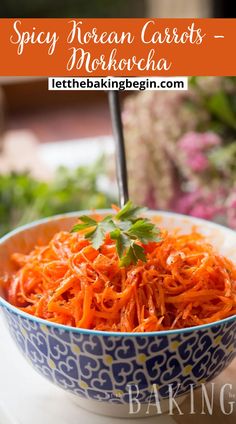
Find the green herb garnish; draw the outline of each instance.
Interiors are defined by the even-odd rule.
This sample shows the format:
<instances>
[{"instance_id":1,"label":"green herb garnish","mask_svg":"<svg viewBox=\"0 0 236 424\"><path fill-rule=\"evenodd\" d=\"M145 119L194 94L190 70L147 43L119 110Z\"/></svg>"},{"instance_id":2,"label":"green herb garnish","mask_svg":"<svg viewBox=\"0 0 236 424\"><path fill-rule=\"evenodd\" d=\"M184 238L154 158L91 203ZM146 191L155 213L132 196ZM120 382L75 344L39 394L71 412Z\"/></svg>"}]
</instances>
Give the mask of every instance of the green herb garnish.
<instances>
[{"instance_id":1,"label":"green herb garnish","mask_svg":"<svg viewBox=\"0 0 236 424\"><path fill-rule=\"evenodd\" d=\"M122 209L117 214L106 216L102 221L98 222L90 217L85 215L80 217L80 223L76 224L72 229L72 232L75 232L87 229L89 231L85 233L85 238L89 239L96 250L103 244L106 233L110 233L111 239L116 241L116 247L118 255L120 259L120 266L128 266L131 264L136 264L140 260L144 262L146 261L145 248L138 243L140 242L145 245L149 242L157 242L161 241L160 234L160 230L147 218L139 216L145 209L133 205L132 201L128 201Z\"/></svg>"}]
</instances>

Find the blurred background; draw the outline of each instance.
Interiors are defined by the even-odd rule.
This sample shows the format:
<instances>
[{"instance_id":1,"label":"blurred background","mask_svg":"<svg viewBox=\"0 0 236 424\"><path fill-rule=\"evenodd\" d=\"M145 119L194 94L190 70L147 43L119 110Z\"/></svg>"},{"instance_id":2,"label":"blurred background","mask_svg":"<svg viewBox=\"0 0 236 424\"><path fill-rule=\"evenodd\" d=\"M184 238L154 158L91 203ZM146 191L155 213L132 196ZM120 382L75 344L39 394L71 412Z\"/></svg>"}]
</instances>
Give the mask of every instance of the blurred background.
<instances>
[{"instance_id":1,"label":"blurred background","mask_svg":"<svg viewBox=\"0 0 236 424\"><path fill-rule=\"evenodd\" d=\"M234 1L220 0L150 0L89 0L55 0L33 0L35 1L27 0L1 0L0 11L0 17L70 17L92 17L96 18L101 17L146 17L150 16L161 17L220 17L231 18L235 17L236 6Z\"/></svg>"},{"instance_id":2,"label":"blurred background","mask_svg":"<svg viewBox=\"0 0 236 424\"><path fill-rule=\"evenodd\" d=\"M41 217L79 209L107 207L118 199L115 175L114 146L106 92L51 92L47 91L47 79L22 77L0 77L0 235L19 225ZM172 210L217 221L236 229L236 77L189 77L189 92L141 92L121 95L131 197L136 202L154 208ZM236 17L236 3L232 1L216 0L121 0L117 1L103 0L60 0L54 1L32 0L1 0L0 17L207 17Z\"/></svg>"}]
</instances>

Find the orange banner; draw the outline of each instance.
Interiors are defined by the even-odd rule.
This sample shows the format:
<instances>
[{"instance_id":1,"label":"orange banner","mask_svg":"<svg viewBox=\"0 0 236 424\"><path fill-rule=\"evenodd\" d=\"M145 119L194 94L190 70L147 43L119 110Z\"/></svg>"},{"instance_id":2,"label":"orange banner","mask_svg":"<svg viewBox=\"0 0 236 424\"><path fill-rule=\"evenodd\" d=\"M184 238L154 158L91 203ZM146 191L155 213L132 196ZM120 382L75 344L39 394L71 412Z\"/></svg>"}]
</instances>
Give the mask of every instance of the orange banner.
<instances>
[{"instance_id":1,"label":"orange banner","mask_svg":"<svg viewBox=\"0 0 236 424\"><path fill-rule=\"evenodd\" d=\"M126 76L213 75L236 75L236 57L235 53L236 27L236 19L155 19L151 18L139 19L16 19L0 19L0 47L1 51L0 76Z\"/></svg>"}]
</instances>

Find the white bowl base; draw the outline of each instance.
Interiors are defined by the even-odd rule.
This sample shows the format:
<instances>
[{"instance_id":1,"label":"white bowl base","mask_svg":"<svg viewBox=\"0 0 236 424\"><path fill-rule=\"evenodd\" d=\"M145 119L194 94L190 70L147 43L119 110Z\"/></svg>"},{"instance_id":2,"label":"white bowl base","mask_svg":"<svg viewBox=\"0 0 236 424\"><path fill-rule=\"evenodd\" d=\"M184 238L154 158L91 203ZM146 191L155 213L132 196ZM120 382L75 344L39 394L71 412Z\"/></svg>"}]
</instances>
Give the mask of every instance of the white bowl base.
<instances>
[{"instance_id":1,"label":"white bowl base","mask_svg":"<svg viewBox=\"0 0 236 424\"><path fill-rule=\"evenodd\" d=\"M119 404L102 401L99 401L87 399L71 394L68 396L80 407L86 410L95 414L113 417L116 418L132 418L149 417L159 415L159 416L169 412L169 399L164 399L160 401L160 409L162 414L158 413L157 407L155 405L141 404L140 409L137 413L136 411L137 405L134 405L134 409L135 413L130 413L129 404ZM183 395L176 399L179 406L185 400L187 395Z\"/></svg>"}]
</instances>

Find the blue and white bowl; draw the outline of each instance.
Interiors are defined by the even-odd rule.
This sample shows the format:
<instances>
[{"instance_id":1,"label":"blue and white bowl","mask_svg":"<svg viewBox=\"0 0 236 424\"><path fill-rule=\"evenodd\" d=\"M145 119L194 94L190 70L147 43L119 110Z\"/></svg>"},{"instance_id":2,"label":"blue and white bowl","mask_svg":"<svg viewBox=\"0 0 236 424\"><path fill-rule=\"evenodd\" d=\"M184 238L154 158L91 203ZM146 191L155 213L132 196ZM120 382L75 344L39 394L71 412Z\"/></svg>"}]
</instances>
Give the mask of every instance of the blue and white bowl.
<instances>
[{"instance_id":1,"label":"blue and white bowl","mask_svg":"<svg viewBox=\"0 0 236 424\"><path fill-rule=\"evenodd\" d=\"M78 404L97 413L116 416L127 416L130 412L145 415L148 406L157 393L163 409L168 409L170 395L176 394L179 398L188 393L190 389L210 381L229 365L236 355L236 316L207 325L165 332L139 333L123 333L94 331L69 327L49 322L24 313L8 303L4 298L4 293L1 293L0 304L9 330L19 349L36 371L71 394ZM22 227L2 238L0 242L0 258L1 274L12 271L11 254L15 252L27 253L33 248L39 238L46 244L56 231L70 229L80 213L72 213L44 220ZM191 230L193 225L202 233L226 256L236 261L236 233L224 227L203 220L165 212L149 212L160 217L159 225L169 229L178 227L185 233ZM158 413L155 407L152 413Z\"/></svg>"}]
</instances>

